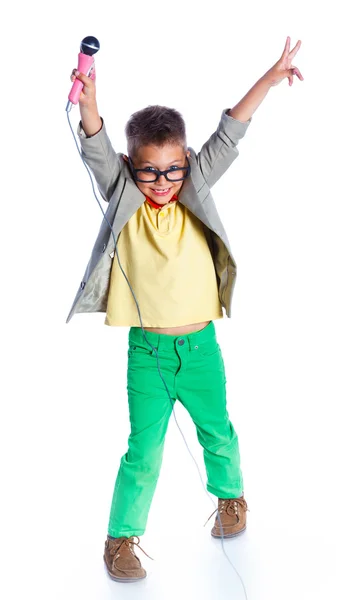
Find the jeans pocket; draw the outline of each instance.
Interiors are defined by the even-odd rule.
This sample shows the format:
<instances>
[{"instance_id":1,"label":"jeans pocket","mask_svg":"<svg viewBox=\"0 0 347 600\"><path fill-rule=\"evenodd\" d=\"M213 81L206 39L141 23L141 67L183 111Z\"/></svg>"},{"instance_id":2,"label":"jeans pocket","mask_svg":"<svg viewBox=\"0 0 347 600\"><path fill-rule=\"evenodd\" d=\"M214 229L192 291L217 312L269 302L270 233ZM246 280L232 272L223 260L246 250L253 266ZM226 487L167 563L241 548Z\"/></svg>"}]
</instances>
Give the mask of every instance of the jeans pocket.
<instances>
[{"instance_id":1,"label":"jeans pocket","mask_svg":"<svg viewBox=\"0 0 347 600\"><path fill-rule=\"evenodd\" d=\"M213 340L208 342L204 342L195 346L194 345L192 352L196 354L197 356L202 357L210 357L216 355L221 352L220 351L220 347L217 341Z\"/></svg>"},{"instance_id":2,"label":"jeans pocket","mask_svg":"<svg viewBox=\"0 0 347 600\"><path fill-rule=\"evenodd\" d=\"M138 355L150 355L154 354L153 350L152 349L149 345L144 346L142 345L137 345L129 344L128 351L128 357L135 357Z\"/></svg>"}]
</instances>

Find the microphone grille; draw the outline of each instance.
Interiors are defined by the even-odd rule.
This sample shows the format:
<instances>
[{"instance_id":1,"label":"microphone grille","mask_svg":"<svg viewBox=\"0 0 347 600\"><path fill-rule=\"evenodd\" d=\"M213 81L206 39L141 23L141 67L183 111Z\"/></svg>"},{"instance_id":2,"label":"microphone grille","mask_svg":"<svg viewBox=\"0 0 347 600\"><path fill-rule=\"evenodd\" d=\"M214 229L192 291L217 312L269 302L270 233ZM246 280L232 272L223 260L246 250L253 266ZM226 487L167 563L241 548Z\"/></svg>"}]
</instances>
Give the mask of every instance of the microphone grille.
<instances>
[{"instance_id":1,"label":"microphone grille","mask_svg":"<svg viewBox=\"0 0 347 600\"><path fill-rule=\"evenodd\" d=\"M87 36L82 40L80 48L80 51L85 54L91 56L95 54L100 48L100 44L96 37L91 36Z\"/></svg>"}]
</instances>

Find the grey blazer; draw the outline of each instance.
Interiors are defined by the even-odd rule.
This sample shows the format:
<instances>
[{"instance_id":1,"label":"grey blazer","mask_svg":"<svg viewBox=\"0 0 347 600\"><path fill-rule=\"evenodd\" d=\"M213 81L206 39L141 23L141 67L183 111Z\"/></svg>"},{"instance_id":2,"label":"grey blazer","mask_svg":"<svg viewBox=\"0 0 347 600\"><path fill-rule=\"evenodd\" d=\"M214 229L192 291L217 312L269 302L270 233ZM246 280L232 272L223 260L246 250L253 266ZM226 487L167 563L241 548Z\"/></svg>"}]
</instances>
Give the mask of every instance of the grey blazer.
<instances>
[{"instance_id":1,"label":"grey blazer","mask_svg":"<svg viewBox=\"0 0 347 600\"><path fill-rule=\"evenodd\" d=\"M235 119L226 114L229 109L224 109L216 130L204 144L198 154L189 146L190 154L188 158L191 168L190 176L184 181L179 193L179 201L184 205L202 222L215 267L220 301L230 319L231 313L231 302L236 276L236 264L231 253L227 236L219 216L210 190L239 154L237 147L238 141L244 136L252 118L244 122ZM138 188L133 178L127 162L123 158L123 154L114 151L102 119L102 128L96 135L87 138L80 121L77 129L83 157L93 174L102 197L108 204L106 216L113 228L116 240L125 225L145 200L145 196ZM102 222L86 269L66 321L67 324L75 313L106 312L112 261L117 259L114 249L114 238L106 221L102 216Z\"/></svg>"}]
</instances>

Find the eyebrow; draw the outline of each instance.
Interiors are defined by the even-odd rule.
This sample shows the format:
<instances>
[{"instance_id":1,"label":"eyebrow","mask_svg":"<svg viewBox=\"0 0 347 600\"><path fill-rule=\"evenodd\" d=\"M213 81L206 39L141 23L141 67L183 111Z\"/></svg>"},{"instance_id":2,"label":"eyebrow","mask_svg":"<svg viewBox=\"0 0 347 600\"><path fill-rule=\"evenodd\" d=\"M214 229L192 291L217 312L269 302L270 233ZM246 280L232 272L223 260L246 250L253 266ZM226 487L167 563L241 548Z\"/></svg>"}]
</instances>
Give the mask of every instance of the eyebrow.
<instances>
[{"instance_id":1,"label":"eyebrow","mask_svg":"<svg viewBox=\"0 0 347 600\"><path fill-rule=\"evenodd\" d=\"M151 166L155 166L155 164L150 162L151 161L144 161L140 162L141 165L148 164L153 165ZM180 162L184 159L177 159L168 164L171 165L177 162Z\"/></svg>"}]
</instances>

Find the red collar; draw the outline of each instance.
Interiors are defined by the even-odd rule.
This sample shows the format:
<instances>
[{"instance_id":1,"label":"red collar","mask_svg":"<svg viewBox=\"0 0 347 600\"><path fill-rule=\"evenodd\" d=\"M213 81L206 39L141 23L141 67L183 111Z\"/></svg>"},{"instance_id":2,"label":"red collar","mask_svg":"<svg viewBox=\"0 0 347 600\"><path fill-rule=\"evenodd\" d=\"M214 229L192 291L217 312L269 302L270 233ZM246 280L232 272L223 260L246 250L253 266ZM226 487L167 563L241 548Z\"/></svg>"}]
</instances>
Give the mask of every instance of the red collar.
<instances>
[{"instance_id":1,"label":"red collar","mask_svg":"<svg viewBox=\"0 0 347 600\"><path fill-rule=\"evenodd\" d=\"M146 199L148 203L152 206L157 209L162 208L163 205L161 205L157 203L151 199L147 196L146 195ZM169 203L173 202L178 201L178 199L177 195L174 194L172 198L169 202Z\"/></svg>"}]
</instances>

